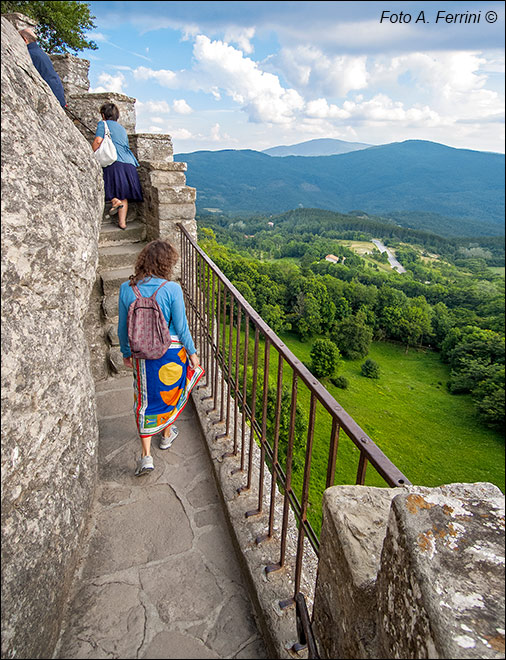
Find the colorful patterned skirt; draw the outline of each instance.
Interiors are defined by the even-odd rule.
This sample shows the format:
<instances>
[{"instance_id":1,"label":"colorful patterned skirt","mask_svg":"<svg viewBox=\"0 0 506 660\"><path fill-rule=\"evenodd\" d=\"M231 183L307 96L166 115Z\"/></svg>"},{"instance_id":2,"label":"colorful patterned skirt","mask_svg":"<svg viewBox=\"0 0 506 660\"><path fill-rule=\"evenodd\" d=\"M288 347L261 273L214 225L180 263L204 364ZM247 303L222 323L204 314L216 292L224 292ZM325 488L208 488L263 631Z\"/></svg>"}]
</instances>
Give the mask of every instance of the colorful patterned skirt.
<instances>
[{"instance_id":1,"label":"colorful patterned skirt","mask_svg":"<svg viewBox=\"0 0 506 660\"><path fill-rule=\"evenodd\" d=\"M139 434L143 436L155 435L174 422L185 406L191 392L204 373L204 369L200 366L196 369L192 368L182 343L173 340L169 348L163 356L156 360L133 359L134 383L134 411Z\"/></svg>"}]
</instances>

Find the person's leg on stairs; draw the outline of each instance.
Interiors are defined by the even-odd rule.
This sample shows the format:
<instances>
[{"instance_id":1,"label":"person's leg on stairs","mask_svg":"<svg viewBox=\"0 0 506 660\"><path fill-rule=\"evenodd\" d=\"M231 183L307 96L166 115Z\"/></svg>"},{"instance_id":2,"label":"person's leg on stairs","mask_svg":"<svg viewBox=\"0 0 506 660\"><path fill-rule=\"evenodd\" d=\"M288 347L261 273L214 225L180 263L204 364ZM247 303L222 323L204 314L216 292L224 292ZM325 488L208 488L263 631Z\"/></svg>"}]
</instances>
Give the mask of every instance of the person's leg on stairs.
<instances>
[{"instance_id":1,"label":"person's leg on stairs","mask_svg":"<svg viewBox=\"0 0 506 660\"><path fill-rule=\"evenodd\" d=\"M129 200L125 199L120 201L121 206L123 207L118 209L118 224L121 229L125 229L126 227L126 221L128 209L128 201Z\"/></svg>"}]
</instances>

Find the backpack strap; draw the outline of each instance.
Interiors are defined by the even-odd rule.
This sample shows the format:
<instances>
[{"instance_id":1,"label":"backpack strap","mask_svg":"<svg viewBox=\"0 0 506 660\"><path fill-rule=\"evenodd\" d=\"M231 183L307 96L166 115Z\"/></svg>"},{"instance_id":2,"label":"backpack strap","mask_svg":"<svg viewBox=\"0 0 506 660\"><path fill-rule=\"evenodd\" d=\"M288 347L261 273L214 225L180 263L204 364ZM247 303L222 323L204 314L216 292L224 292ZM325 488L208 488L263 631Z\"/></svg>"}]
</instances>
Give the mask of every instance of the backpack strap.
<instances>
[{"instance_id":1,"label":"backpack strap","mask_svg":"<svg viewBox=\"0 0 506 660\"><path fill-rule=\"evenodd\" d=\"M165 281L157 288L157 290L152 294L151 298L155 298L159 290L169 282Z\"/></svg>"},{"instance_id":2,"label":"backpack strap","mask_svg":"<svg viewBox=\"0 0 506 660\"><path fill-rule=\"evenodd\" d=\"M132 287L134 293L136 297L137 298L141 298L142 296L136 284L133 284Z\"/></svg>"}]
</instances>

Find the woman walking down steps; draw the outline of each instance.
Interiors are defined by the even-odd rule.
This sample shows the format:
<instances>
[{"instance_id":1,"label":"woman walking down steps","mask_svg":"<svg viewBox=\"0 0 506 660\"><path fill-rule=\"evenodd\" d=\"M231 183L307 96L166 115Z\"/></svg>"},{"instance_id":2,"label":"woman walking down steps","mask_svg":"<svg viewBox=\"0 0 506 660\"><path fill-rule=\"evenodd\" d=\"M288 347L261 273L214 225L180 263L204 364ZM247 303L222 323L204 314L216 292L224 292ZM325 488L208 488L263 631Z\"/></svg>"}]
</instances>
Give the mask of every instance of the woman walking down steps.
<instances>
[{"instance_id":1,"label":"woman walking down steps","mask_svg":"<svg viewBox=\"0 0 506 660\"><path fill-rule=\"evenodd\" d=\"M178 255L174 247L165 240L155 240L147 244L138 257L133 275L120 286L118 334L125 367L133 368L134 382L134 412L142 447L142 453L135 472L136 476L140 476L154 469L151 453L151 437L162 432L159 449L169 449L178 433L174 423L186 404L191 392L204 373L199 361L189 329L185 309L182 290L179 284L169 280ZM172 341L165 353L159 359L142 359L132 357L127 328L128 310L136 298L133 286L137 286L142 297L154 295L168 325Z\"/></svg>"}]
</instances>

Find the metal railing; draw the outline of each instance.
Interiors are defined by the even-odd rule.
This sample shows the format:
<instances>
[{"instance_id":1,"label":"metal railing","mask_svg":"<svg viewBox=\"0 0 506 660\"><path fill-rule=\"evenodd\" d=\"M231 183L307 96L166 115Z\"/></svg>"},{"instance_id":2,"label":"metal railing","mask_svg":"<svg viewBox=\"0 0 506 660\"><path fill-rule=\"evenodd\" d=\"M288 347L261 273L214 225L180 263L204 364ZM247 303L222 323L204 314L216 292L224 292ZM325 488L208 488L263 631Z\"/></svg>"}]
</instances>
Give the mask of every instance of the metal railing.
<instances>
[{"instance_id":1,"label":"metal railing","mask_svg":"<svg viewBox=\"0 0 506 660\"><path fill-rule=\"evenodd\" d=\"M346 460L357 460L352 480L336 482L365 484L367 467L369 463L388 486L407 485L411 483L293 353L288 348L198 245L183 226L178 224L181 234L181 283L185 296L189 325L199 349L201 361L206 371L206 379L202 386L211 388L209 398L219 416L215 423L224 425L224 432L216 437L229 439L229 451L224 455L240 457L240 466L236 472L243 472L245 482L237 492L249 491L252 486L254 445L258 445L261 459L258 474L258 504L256 509L244 512L247 517L264 512L264 499L269 498L265 534L255 540L260 543L273 537L276 499L282 498L282 519L279 556L265 568L267 573L281 569L285 566L289 508L293 512L298 530L295 566L295 587L293 597L279 602L282 608L294 605L300 591L305 538L309 541L318 557L319 541L314 522L318 517L318 498L325 488L335 485L338 462L338 449L343 443L343 435L351 441L354 451L346 450ZM325 479L320 485L320 494L310 481L315 439L315 428L318 416L318 453L326 455ZM270 472L270 493L264 494L264 483L269 483L267 468ZM302 427L306 441L297 447L296 441L301 435ZM301 476L300 456L303 452L305 457ZM288 390L282 381L291 383ZM327 438L322 446L322 434Z\"/></svg>"}]
</instances>

